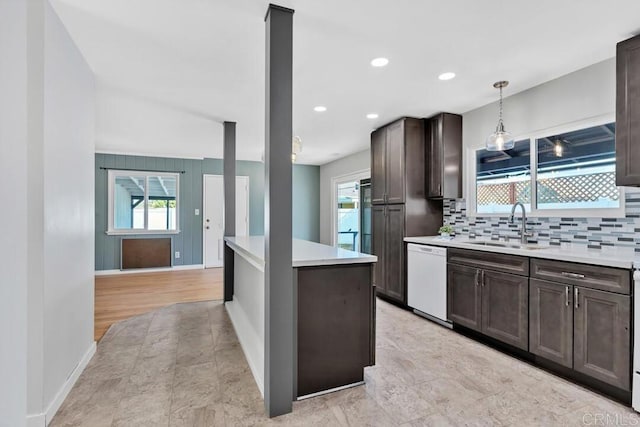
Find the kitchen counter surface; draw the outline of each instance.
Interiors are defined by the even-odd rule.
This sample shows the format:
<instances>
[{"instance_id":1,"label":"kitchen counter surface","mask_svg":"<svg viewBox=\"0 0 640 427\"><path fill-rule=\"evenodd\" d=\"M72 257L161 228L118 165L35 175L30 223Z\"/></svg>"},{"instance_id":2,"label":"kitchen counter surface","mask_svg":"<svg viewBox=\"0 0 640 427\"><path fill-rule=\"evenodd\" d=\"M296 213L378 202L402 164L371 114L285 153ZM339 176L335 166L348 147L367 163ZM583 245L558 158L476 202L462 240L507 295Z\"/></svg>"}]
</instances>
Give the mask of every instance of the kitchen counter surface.
<instances>
[{"instance_id":1,"label":"kitchen counter surface","mask_svg":"<svg viewBox=\"0 0 640 427\"><path fill-rule=\"evenodd\" d=\"M293 239L293 254L292 265L294 268L299 267L332 265L366 263L373 263L377 261L377 256L360 253L318 243L297 239ZM224 237L229 247L249 260L257 267L264 269L264 236L239 236L235 237Z\"/></svg>"},{"instance_id":2,"label":"kitchen counter surface","mask_svg":"<svg viewBox=\"0 0 640 427\"><path fill-rule=\"evenodd\" d=\"M408 237L403 240L406 242L436 246L475 250L489 252L500 253L539 258L619 268L626 269L634 269L634 261L640 260L640 254L636 254L633 248L615 248L589 249L582 245L570 244L563 244L559 246L541 244L529 245L544 248L531 249L496 247L478 245L473 243L485 241L496 243L505 243L487 239L470 239L465 236L456 237L450 240L443 239L438 236L422 236L418 237ZM511 241L507 244L514 244L518 242Z\"/></svg>"}]
</instances>

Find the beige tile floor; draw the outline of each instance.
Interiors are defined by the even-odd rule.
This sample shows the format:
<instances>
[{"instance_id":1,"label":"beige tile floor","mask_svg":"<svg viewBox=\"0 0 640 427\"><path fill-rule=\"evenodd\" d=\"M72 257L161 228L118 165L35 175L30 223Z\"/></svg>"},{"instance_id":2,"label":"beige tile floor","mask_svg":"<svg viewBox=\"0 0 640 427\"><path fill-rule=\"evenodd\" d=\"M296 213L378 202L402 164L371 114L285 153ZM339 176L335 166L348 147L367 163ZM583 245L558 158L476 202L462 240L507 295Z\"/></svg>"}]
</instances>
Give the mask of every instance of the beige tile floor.
<instances>
[{"instance_id":1,"label":"beige tile floor","mask_svg":"<svg viewBox=\"0 0 640 427\"><path fill-rule=\"evenodd\" d=\"M386 303L378 301L377 365L366 370L366 385L312 399L294 403L293 413L270 420L265 417L262 401L223 305L219 302L177 304L115 324L100 342L96 354L53 420L50 426L232 426L277 424L307 426L527 426L640 425L640 417L628 408Z\"/></svg>"}]
</instances>

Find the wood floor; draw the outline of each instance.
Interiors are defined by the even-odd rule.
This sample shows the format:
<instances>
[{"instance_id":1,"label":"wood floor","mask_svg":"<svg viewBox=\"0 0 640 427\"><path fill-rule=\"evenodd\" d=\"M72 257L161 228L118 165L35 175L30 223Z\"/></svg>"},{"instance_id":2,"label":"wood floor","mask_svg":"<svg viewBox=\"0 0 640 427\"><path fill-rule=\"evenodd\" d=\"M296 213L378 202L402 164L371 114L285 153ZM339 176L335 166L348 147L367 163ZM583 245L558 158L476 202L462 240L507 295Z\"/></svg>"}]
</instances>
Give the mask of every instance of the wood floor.
<instances>
[{"instance_id":1,"label":"wood floor","mask_svg":"<svg viewBox=\"0 0 640 427\"><path fill-rule=\"evenodd\" d=\"M113 323L166 306L176 303L217 300L221 300L223 296L223 268L218 268L210 269L188 270L103 276L96 276L95 281L95 340L99 341Z\"/></svg>"}]
</instances>

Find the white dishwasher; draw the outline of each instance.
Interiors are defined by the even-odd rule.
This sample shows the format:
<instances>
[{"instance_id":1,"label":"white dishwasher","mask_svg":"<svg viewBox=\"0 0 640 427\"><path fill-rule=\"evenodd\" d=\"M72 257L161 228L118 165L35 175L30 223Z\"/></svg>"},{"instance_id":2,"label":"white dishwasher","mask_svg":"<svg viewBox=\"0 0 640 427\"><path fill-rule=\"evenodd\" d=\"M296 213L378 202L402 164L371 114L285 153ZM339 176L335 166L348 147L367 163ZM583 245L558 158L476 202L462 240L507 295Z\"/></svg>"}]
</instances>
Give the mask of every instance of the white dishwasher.
<instances>
[{"instance_id":1,"label":"white dishwasher","mask_svg":"<svg viewBox=\"0 0 640 427\"><path fill-rule=\"evenodd\" d=\"M416 313L445 326L451 327L451 323L447 321L447 252L445 248L415 244L407 244L407 303Z\"/></svg>"}]
</instances>

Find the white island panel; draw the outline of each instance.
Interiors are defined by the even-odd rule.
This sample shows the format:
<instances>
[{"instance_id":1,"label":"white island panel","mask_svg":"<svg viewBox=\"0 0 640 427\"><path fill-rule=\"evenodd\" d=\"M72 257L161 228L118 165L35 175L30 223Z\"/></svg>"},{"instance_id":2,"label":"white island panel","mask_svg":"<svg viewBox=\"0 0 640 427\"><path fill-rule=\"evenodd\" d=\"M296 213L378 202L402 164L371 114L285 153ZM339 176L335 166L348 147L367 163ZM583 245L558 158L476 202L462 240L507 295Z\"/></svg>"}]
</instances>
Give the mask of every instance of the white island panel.
<instances>
[{"instance_id":1,"label":"white island panel","mask_svg":"<svg viewBox=\"0 0 640 427\"><path fill-rule=\"evenodd\" d=\"M265 300L264 285L264 272L237 252L234 255L234 301L226 301L225 305L248 363L262 395L264 395L264 304Z\"/></svg>"}]
</instances>

